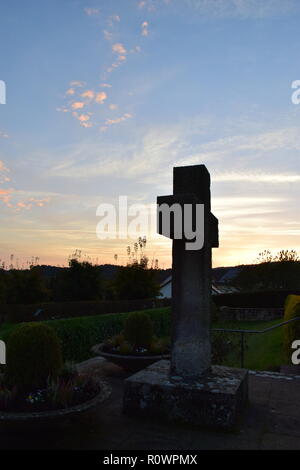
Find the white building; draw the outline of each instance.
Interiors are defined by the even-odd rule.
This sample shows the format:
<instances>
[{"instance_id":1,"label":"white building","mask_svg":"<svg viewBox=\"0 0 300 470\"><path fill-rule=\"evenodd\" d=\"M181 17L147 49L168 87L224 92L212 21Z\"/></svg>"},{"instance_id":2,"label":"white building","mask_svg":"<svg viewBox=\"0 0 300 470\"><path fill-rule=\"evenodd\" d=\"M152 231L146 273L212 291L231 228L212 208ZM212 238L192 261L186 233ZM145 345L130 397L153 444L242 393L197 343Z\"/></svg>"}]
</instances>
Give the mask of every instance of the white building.
<instances>
[{"instance_id":1,"label":"white building","mask_svg":"<svg viewBox=\"0 0 300 470\"><path fill-rule=\"evenodd\" d=\"M161 283L160 288L160 293L159 298L171 298L172 296L172 275L170 275ZM215 283L212 283L212 295L217 295L227 293L239 292L237 291L239 290L231 286L216 286Z\"/></svg>"}]
</instances>

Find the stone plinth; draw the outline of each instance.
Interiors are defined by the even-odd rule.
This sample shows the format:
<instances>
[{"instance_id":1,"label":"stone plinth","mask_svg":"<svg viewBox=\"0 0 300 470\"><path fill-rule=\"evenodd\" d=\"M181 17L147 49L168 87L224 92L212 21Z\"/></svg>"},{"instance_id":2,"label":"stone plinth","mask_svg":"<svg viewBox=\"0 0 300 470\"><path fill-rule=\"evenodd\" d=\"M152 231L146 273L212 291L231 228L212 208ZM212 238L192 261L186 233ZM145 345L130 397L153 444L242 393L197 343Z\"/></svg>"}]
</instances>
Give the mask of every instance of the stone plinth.
<instances>
[{"instance_id":1,"label":"stone plinth","mask_svg":"<svg viewBox=\"0 0 300 470\"><path fill-rule=\"evenodd\" d=\"M124 401L123 406L124 412L143 416L160 418L213 428L230 429L234 428L247 401L248 385L248 374L246 370L217 366L212 366L211 370L203 374L200 380L188 383L179 378L174 377L170 380L170 361L162 360L135 374L125 381Z\"/></svg>"}]
</instances>

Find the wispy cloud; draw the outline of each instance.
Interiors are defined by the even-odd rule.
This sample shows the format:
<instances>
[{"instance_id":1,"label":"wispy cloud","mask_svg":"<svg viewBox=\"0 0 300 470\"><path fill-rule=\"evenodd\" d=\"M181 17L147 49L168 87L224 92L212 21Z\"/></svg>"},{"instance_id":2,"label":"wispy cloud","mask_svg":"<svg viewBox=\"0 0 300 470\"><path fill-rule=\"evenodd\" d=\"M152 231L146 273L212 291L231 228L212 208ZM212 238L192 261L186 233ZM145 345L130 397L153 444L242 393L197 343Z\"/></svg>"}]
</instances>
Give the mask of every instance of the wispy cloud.
<instances>
[{"instance_id":1,"label":"wispy cloud","mask_svg":"<svg viewBox=\"0 0 300 470\"><path fill-rule=\"evenodd\" d=\"M86 7L88 8L84 8L84 13L85 11L86 15L91 16L96 16L100 14L100 9L96 8L92 8Z\"/></svg>"},{"instance_id":2,"label":"wispy cloud","mask_svg":"<svg viewBox=\"0 0 300 470\"><path fill-rule=\"evenodd\" d=\"M3 161L0 160L0 183L3 187L0 187L0 200L7 208L12 209L16 212L23 210L30 210L35 206L42 207L51 200L48 198L39 198L31 197L24 199L20 199L19 191L12 188L6 188L7 184L9 183L11 179L8 175L10 171L6 166Z\"/></svg>"},{"instance_id":3,"label":"wispy cloud","mask_svg":"<svg viewBox=\"0 0 300 470\"><path fill-rule=\"evenodd\" d=\"M146 21L144 21L141 26L142 31L141 32L142 36L143 36L147 37L149 34L149 23Z\"/></svg>"},{"instance_id":4,"label":"wispy cloud","mask_svg":"<svg viewBox=\"0 0 300 470\"><path fill-rule=\"evenodd\" d=\"M281 174L254 172L248 173L231 172L227 173L223 173L215 174L213 178L215 182L244 182L280 184L300 182L300 174Z\"/></svg>"},{"instance_id":5,"label":"wispy cloud","mask_svg":"<svg viewBox=\"0 0 300 470\"><path fill-rule=\"evenodd\" d=\"M0 138L4 138L5 139L9 138L9 135L5 132L0 130Z\"/></svg>"},{"instance_id":6,"label":"wispy cloud","mask_svg":"<svg viewBox=\"0 0 300 470\"><path fill-rule=\"evenodd\" d=\"M110 119L106 120L105 124L108 125L110 125L117 124L133 117L131 114L127 113L124 114L124 115L118 118L114 119Z\"/></svg>"},{"instance_id":7,"label":"wispy cloud","mask_svg":"<svg viewBox=\"0 0 300 470\"><path fill-rule=\"evenodd\" d=\"M4 183L10 181L10 177L9 179L8 174L10 171L5 165L3 161L0 160L0 183Z\"/></svg>"},{"instance_id":8,"label":"wispy cloud","mask_svg":"<svg viewBox=\"0 0 300 470\"><path fill-rule=\"evenodd\" d=\"M184 0L180 2L185 3L190 7L206 17L218 18L222 19L227 18L265 18L285 14L289 14L299 9L299 2L296 0L247 0Z\"/></svg>"},{"instance_id":9,"label":"wispy cloud","mask_svg":"<svg viewBox=\"0 0 300 470\"><path fill-rule=\"evenodd\" d=\"M112 15L111 14L108 18L107 23L109 27L114 27L112 26L116 23L119 23L121 20L120 16L116 14Z\"/></svg>"},{"instance_id":10,"label":"wispy cloud","mask_svg":"<svg viewBox=\"0 0 300 470\"><path fill-rule=\"evenodd\" d=\"M71 88L72 87L83 87L85 84L85 82L76 80L72 81L70 83Z\"/></svg>"},{"instance_id":11,"label":"wispy cloud","mask_svg":"<svg viewBox=\"0 0 300 470\"><path fill-rule=\"evenodd\" d=\"M156 10L157 6L157 2L154 0L142 0L138 2L138 9L142 9L141 10L145 9L150 12L154 12Z\"/></svg>"},{"instance_id":12,"label":"wispy cloud","mask_svg":"<svg viewBox=\"0 0 300 470\"><path fill-rule=\"evenodd\" d=\"M106 41L111 41L113 38L113 34L112 32L105 29L103 31L103 36Z\"/></svg>"}]
</instances>

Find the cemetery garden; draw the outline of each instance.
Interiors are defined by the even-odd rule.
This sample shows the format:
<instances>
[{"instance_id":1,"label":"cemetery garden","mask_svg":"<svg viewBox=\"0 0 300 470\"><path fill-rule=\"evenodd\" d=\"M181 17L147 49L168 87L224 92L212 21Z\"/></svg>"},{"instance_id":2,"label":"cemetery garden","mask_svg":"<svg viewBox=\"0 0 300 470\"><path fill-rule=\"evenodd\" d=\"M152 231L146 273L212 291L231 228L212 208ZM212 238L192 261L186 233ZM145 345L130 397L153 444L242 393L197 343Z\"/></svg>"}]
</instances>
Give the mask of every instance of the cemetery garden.
<instances>
[{"instance_id":1,"label":"cemetery garden","mask_svg":"<svg viewBox=\"0 0 300 470\"><path fill-rule=\"evenodd\" d=\"M84 315L84 302L80 304L83 309L82 315L67 318L43 319L38 316L22 321L6 318L0 327L0 343L6 346L6 362L0 366L0 427L2 448L51 449L161 449L166 450L299 448L300 410L298 404L300 385L300 373L297 361L292 363L291 358L294 351L296 359L300 332L300 295L288 295L283 306L282 315L266 320L260 318L242 319L228 319L211 297L211 250L218 245L218 220L210 213L210 176L203 164L191 167L174 168L174 196L158 197L158 205L200 201L204 202L204 244L202 249L188 251L185 246L186 239L177 239L172 229L169 234L173 240L172 306L139 309L132 311ZM152 274L145 277L155 291ZM165 235L162 223L158 230ZM130 275L129 267L125 279Z\"/></svg>"}]
</instances>

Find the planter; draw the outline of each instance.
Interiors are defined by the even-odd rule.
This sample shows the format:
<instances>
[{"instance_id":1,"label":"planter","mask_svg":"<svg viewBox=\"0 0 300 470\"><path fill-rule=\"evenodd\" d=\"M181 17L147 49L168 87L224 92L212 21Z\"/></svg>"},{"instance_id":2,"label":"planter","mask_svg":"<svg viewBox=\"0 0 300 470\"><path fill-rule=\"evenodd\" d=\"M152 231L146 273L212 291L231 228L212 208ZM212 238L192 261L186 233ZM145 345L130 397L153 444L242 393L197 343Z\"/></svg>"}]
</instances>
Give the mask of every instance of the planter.
<instances>
[{"instance_id":1,"label":"planter","mask_svg":"<svg viewBox=\"0 0 300 470\"><path fill-rule=\"evenodd\" d=\"M121 367L129 372L136 372L145 368L154 363L163 359L170 359L170 354L152 355L139 355L141 356L133 355L120 355L122 354L104 352L102 348L103 348L103 343L93 346L92 353L97 356L100 356L113 363Z\"/></svg>"},{"instance_id":2,"label":"planter","mask_svg":"<svg viewBox=\"0 0 300 470\"><path fill-rule=\"evenodd\" d=\"M91 411L109 397L111 393L111 388L106 382L99 381L102 390L92 399L80 404L67 408L63 409L38 412L10 412L0 411L0 432L17 431L33 431L48 430L54 428L63 427L67 425L75 419L82 416Z\"/></svg>"}]
</instances>

